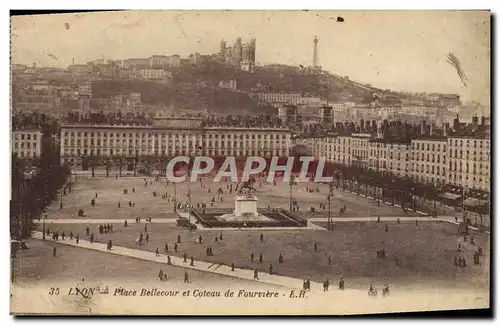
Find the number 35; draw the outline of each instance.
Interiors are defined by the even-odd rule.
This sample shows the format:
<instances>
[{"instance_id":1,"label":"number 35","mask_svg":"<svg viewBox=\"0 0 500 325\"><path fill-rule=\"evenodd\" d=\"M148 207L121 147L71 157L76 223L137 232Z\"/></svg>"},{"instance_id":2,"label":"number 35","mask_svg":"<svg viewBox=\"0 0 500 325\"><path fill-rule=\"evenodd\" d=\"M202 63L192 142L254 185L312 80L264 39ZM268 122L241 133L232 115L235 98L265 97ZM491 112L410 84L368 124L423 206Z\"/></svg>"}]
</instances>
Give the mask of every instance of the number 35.
<instances>
[{"instance_id":1,"label":"number 35","mask_svg":"<svg viewBox=\"0 0 500 325\"><path fill-rule=\"evenodd\" d=\"M59 295L60 291L59 292L59 288L55 288L51 287L49 290L49 295Z\"/></svg>"}]
</instances>

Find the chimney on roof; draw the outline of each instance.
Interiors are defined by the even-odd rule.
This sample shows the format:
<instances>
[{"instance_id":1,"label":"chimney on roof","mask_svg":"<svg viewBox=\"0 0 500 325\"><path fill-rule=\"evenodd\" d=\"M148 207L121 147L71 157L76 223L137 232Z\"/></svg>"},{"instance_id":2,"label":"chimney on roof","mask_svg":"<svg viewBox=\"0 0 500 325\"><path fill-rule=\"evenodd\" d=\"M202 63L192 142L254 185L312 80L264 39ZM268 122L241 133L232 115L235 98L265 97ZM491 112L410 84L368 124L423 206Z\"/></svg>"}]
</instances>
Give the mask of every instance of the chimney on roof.
<instances>
[{"instance_id":1,"label":"chimney on roof","mask_svg":"<svg viewBox=\"0 0 500 325\"><path fill-rule=\"evenodd\" d=\"M382 131L382 127L381 123L377 123L376 128L377 126L377 139L382 139L383 137Z\"/></svg>"},{"instance_id":2,"label":"chimney on roof","mask_svg":"<svg viewBox=\"0 0 500 325\"><path fill-rule=\"evenodd\" d=\"M365 128L365 120L363 119L362 118L359 124L359 132L362 133L363 133L363 131Z\"/></svg>"},{"instance_id":3,"label":"chimney on roof","mask_svg":"<svg viewBox=\"0 0 500 325\"><path fill-rule=\"evenodd\" d=\"M72 61L72 65L76 64L75 63L75 59L73 57Z\"/></svg>"},{"instance_id":4,"label":"chimney on roof","mask_svg":"<svg viewBox=\"0 0 500 325\"><path fill-rule=\"evenodd\" d=\"M429 135L432 136L433 134L433 123L431 120L430 124L430 128Z\"/></svg>"},{"instance_id":5,"label":"chimney on roof","mask_svg":"<svg viewBox=\"0 0 500 325\"><path fill-rule=\"evenodd\" d=\"M443 136L446 137L448 136L448 133L449 123L443 123Z\"/></svg>"},{"instance_id":6,"label":"chimney on roof","mask_svg":"<svg viewBox=\"0 0 500 325\"><path fill-rule=\"evenodd\" d=\"M426 131L426 122L425 120L421 120L420 127L421 125L420 133L421 135L425 135Z\"/></svg>"},{"instance_id":7,"label":"chimney on roof","mask_svg":"<svg viewBox=\"0 0 500 325\"><path fill-rule=\"evenodd\" d=\"M485 126L486 122L486 118L487 117L483 116L481 118L481 126Z\"/></svg>"}]
</instances>

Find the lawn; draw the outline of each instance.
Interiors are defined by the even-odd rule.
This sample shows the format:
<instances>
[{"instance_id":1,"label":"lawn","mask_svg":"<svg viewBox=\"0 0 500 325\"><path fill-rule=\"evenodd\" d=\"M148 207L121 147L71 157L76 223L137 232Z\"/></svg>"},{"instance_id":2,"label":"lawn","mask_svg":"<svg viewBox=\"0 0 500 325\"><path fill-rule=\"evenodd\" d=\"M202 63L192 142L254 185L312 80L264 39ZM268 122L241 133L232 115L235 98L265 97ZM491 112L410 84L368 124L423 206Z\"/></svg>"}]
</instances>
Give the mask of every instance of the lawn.
<instances>
[{"instance_id":1,"label":"lawn","mask_svg":"<svg viewBox=\"0 0 500 325\"><path fill-rule=\"evenodd\" d=\"M216 244L214 238L221 233L217 231L190 231L178 228L171 224L148 224L149 242L137 248L153 251L158 247L163 252L164 243L169 243L170 254L182 256L185 251L196 259L228 264L234 263L237 267L258 269L266 273L270 262L278 274L321 281L325 278L334 279L344 276L350 286L365 288L372 282L379 284L388 282L394 284L400 282L404 287L446 285L488 288L489 254L489 238L487 234L474 233L476 245L481 245L485 255L480 266L473 265L472 254L477 247L466 242L463 253L457 253L457 244L463 240L456 235L456 226L447 223L435 222L421 222L417 225L411 221L399 223L338 222L333 232L309 230L276 230L262 231L265 243L260 243L260 231L228 230L223 232L224 239ZM135 241L140 232L144 232L144 223L132 223L126 228L122 225L115 225L115 232L100 235L97 230L98 225L92 225L91 229L100 243L112 240L114 245L136 248ZM83 239L86 226L81 224L60 224L49 226L54 230L78 233ZM452 264L455 256L467 257L468 267L459 269ZM382 260L376 257L376 249L384 248L389 256ZM253 251L258 262L259 253L263 253L263 263L250 263L250 255ZM179 233L182 238L178 253L173 253L173 246ZM206 245L211 245L215 256L206 256ZM204 239L204 244L197 244L196 240L201 233ZM278 265L278 255L283 253L284 263ZM315 240L318 242L318 252L313 249ZM332 255L332 265L328 264L328 255ZM389 232L384 231L387 223Z\"/></svg>"},{"instance_id":2,"label":"lawn","mask_svg":"<svg viewBox=\"0 0 500 325\"><path fill-rule=\"evenodd\" d=\"M156 181L148 177L146 187L144 178L125 177L116 179L112 177L107 178L103 177L91 179L87 176L80 176L72 188L72 192L63 196L63 208L60 210L60 200L55 201L47 208L47 214L49 219L71 218L77 215L80 208L84 210L88 218L99 219L133 219L137 217L146 218L176 218L173 207L174 185L164 180ZM347 210L343 217L356 216L396 216L401 217L417 215L413 213L404 214L401 209L384 204L378 207L375 201L364 198L351 193L335 190L330 204L332 216L338 216L341 208L346 206ZM197 207L198 203L208 203L211 199L216 198L215 208L234 208L235 191L229 193L229 182L218 183L206 182L203 188L200 182L189 184L184 182L177 185L177 202L188 203L187 195L190 189L192 194L191 199L193 206ZM327 201L328 187L322 184L298 183L293 189L292 197L298 202L300 209L299 213L305 218L323 216L327 216ZM260 208L289 208L290 189L288 183L277 182L276 186L263 180L257 182L255 186ZM221 202L217 195L217 191L220 187L224 191ZM97 192L96 204L93 208L90 203L91 199L95 197ZM312 206L316 209L316 214L309 213ZM136 205L132 207L127 206L129 201ZM167 193L169 197L165 199L160 196ZM320 209L320 203L325 203L325 208ZM128 194L123 193L123 189L128 189ZM314 192L308 192L307 188L312 188ZM155 191L161 195L154 196Z\"/></svg>"}]
</instances>

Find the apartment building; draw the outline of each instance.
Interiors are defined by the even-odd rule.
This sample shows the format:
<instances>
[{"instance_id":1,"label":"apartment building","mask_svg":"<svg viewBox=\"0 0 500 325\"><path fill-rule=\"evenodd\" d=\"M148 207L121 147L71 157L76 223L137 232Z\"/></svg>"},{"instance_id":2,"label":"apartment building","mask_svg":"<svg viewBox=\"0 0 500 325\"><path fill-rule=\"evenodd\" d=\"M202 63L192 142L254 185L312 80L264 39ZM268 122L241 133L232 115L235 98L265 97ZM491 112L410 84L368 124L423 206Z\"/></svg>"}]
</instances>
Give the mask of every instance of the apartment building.
<instances>
[{"instance_id":1,"label":"apartment building","mask_svg":"<svg viewBox=\"0 0 500 325\"><path fill-rule=\"evenodd\" d=\"M381 172L391 173L400 177L405 177L410 175L410 157L411 147L409 143L390 142L380 139L374 139L369 141L368 142L368 164L369 168Z\"/></svg>"},{"instance_id":2,"label":"apartment building","mask_svg":"<svg viewBox=\"0 0 500 325\"><path fill-rule=\"evenodd\" d=\"M466 187L470 189L477 189L490 191L491 183L490 184L491 174L490 163L491 155L490 146L491 142L489 138L485 137L450 137L447 139L448 171L446 179L446 183L452 185Z\"/></svg>"},{"instance_id":3,"label":"apartment building","mask_svg":"<svg viewBox=\"0 0 500 325\"><path fill-rule=\"evenodd\" d=\"M416 139L411 141L411 176L415 181L423 183L429 183L435 185L446 183L446 172L447 162L446 156L447 142L445 137L436 137L434 138L428 138Z\"/></svg>"},{"instance_id":4,"label":"apartment building","mask_svg":"<svg viewBox=\"0 0 500 325\"><path fill-rule=\"evenodd\" d=\"M61 130L61 163L80 164L82 156L88 156L111 157L115 156L128 157L163 156L169 157L183 155L191 156L196 155L223 156L259 156L263 157L276 156L289 156L291 131L286 128L272 128L268 127L254 128L220 126L198 127L172 127L128 125L62 125Z\"/></svg>"},{"instance_id":5,"label":"apartment building","mask_svg":"<svg viewBox=\"0 0 500 325\"><path fill-rule=\"evenodd\" d=\"M25 159L32 159L40 157L41 153L41 146L42 134L41 130L13 130L11 136L11 151L20 158Z\"/></svg>"}]
</instances>

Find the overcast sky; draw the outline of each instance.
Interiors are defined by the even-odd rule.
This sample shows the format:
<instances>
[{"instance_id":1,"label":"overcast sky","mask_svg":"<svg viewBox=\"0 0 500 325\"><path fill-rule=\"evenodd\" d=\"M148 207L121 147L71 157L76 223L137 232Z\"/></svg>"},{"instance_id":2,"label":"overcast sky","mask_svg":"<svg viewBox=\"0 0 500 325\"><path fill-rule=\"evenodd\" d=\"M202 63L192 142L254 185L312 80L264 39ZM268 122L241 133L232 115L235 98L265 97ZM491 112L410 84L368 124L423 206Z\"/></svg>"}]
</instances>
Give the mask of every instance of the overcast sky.
<instances>
[{"instance_id":1,"label":"overcast sky","mask_svg":"<svg viewBox=\"0 0 500 325\"><path fill-rule=\"evenodd\" d=\"M106 59L123 59L131 57L148 57L154 54L178 54L184 57L195 52L203 54L217 52L222 38L231 46L238 35L245 40L254 36L257 40L256 61L261 64L276 63L311 66L313 53L312 39L315 35L319 37L319 60L324 69L337 74L350 76L353 80L395 90L459 93L464 100L473 100L489 105L490 97L490 20L488 12L461 11L416 11L398 12L376 11L350 11L336 12L322 11L296 12L286 11L264 12L259 11L235 12L200 11L196 12L152 11L26 16L12 18L12 62L45 66L67 67L74 57L76 63L83 63L100 58ZM463 85L454 68L445 61L449 52L454 53L459 59L468 78L467 87ZM335 22L338 16L345 18L343 23Z\"/></svg>"}]
</instances>

